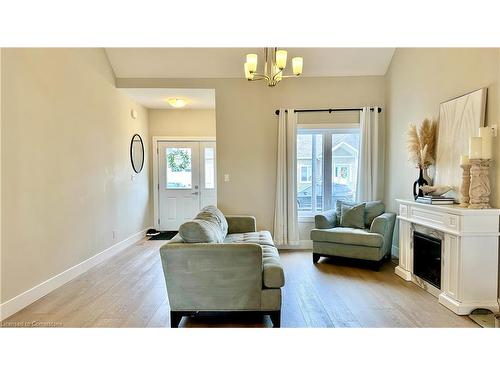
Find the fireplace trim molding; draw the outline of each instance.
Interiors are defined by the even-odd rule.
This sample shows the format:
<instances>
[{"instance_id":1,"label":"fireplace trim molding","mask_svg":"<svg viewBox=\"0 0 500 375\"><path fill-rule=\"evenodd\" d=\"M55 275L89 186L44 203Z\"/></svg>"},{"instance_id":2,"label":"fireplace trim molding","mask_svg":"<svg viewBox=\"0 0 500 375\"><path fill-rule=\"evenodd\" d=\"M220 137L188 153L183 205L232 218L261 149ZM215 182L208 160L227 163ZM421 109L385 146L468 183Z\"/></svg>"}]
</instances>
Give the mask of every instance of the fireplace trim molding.
<instances>
[{"instance_id":1,"label":"fireplace trim molding","mask_svg":"<svg viewBox=\"0 0 500 375\"><path fill-rule=\"evenodd\" d=\"M428 205L409 200L397 199L399 206L399 264L395 269L395 273L406 281L412 282L438 297L439 302L454 312L459 315L466 315L478 308L488 309L494 312L499 312L498 285L499 253L498 249L499 239L500 209L471 209L461 208L456 205L450 206ZM414 226L422 226L439 233L443 236L441 272L441 289L436 288L413 274L413 230Z\"/></svg>"}]
</instances>

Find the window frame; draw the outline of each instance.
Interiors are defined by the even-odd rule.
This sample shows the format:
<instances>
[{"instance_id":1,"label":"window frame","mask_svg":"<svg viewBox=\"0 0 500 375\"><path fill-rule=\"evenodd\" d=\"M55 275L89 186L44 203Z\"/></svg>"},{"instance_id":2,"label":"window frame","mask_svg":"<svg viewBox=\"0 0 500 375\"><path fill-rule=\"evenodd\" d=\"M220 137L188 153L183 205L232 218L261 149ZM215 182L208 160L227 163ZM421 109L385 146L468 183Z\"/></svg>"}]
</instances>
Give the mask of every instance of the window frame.
<instances>
[{"instance_id":1,"label":"window frame","mask_svg":"<svg viewBox=\"0 0 500 375\"><path fill-rule=\"evenodd\" d=\"M323 168L322 174L323 178L323 210L327 210L332 208L332 185L333 177L332 173L333 165L333 160L332 139L334 134L345 134L347 133L360 134L360 123L341 123L337 124L298 124L297 129L297 135L312 134L312 156L314 160L316 144L314 135L321 135L323 140L322 160ZM318 211L316 211L316 199L313 192L311 196L311 211L302 211L298 210L298 202L296 206L298 222L312 222ZM315 183L315 163L311 162L312 172L312 176L311 180L312 186L312 191L314 191ZM295 182L295 191L297 194L297 184L298 180L296 177ZM359 149L358 151L358 168L359 166ZM299 160L296 156L296 163Z\"/></svg>"}]
</instances>

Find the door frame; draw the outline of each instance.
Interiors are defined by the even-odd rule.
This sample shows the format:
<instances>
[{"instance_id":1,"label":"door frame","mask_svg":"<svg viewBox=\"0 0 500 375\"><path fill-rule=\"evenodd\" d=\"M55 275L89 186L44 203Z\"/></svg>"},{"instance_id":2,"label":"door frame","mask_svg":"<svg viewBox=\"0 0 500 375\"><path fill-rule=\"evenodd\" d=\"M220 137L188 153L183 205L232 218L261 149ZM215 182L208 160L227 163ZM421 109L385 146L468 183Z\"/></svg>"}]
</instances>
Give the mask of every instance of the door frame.
<instances>
[{"instance_id":1,"label":"door frame","mask_svg":"<svg viewBox=\"0 0 500 375\"><path fill-rule=\"evenodd\" d=\"M153 193L154 205L153 209L154 217L154 228L159 230L159 209L158 205L159 201L159 176L158 178L159 155L158 142L187 142L191 141L196 142L216 142L216 136L152 136L152 158L153 162L152 164L153 172L152 170L153 178Z\"/></svg>"}]
</instances>

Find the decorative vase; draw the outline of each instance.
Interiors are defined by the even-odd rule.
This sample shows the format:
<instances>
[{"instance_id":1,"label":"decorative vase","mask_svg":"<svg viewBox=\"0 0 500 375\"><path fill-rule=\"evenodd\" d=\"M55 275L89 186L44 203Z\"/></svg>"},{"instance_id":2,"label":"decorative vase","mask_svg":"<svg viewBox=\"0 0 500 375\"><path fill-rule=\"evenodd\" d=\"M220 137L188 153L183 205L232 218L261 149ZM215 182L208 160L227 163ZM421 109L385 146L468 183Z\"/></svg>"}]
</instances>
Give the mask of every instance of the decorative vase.
<instances>
[{"instance_id":1,"label":"decorative vase","mask_svg":"<svg viewBox=\"0 0 500 375\"><path fill-rule=\"evenodd\" d=\"M413 187L413 194L415 201L418 197L422 197L424 196L423 192L418 188L425 185L429 185L429 181L424 178L424 172L423 168L419 168L419 178L414 182Z\"/></svg>"},{"instance_id":2,"label":"decorative vase","mask_svg":"<svg viewBox=\"0 0 500 375\"><path fill-rule=\"evenodd\" d=\"M423 178L427 181L427 185L432 185L433 181L429 174L429 168L423 168Z\"/></svg>"}]
</instances>

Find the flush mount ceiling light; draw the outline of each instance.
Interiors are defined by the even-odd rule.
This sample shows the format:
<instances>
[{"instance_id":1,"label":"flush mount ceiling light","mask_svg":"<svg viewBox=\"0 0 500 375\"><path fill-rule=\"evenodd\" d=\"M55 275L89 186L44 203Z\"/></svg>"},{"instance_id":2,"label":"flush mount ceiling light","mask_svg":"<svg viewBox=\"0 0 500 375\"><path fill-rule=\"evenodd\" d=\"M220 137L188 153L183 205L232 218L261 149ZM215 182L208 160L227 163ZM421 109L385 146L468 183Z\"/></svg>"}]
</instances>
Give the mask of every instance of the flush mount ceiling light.
<instances>
[{"instance_id":1,"label":"flush mount ceiling light","mask_svg":"<svg viewBox=\"0 0 500 375\"><path fill-rule=\"evenodd\" d=\"M302 74L303 62L303 57L296 57L292 58L292 71L293 75L283 75L283 72L287 64L287 50L279 50L276 48L264 48L265 56L265 64L263 73L257 73L257 68L258 54L246 54L246 61L244 65L245 76L248 81L266 80L269 87L273 87L284 78L297 77Z\"/></svg>"},{"instance_id":2,"label":"flush mount ceiling light","mask_svg":"<svg viewBox=\"0 0 500 375\"><path fill-rule=\"evenodd\" d=\"M168 104L169 104L173 107L177 108L181 108L185 106L187 104L186 100L178 98L170 98L168 99L167 100Z\"/></svg>"}]
</instances>

